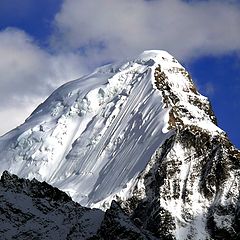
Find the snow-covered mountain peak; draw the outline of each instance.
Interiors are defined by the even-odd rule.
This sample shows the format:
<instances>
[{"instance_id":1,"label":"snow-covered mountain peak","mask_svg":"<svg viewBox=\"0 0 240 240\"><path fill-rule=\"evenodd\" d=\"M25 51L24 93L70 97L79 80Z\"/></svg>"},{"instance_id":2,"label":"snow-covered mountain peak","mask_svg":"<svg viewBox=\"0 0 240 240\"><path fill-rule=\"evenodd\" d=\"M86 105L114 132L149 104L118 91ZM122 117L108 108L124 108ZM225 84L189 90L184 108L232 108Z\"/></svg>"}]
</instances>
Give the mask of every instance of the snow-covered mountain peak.
<instances>
[{"instance_id":1,"label":"snow-covered mountain peak","mask_svg":"<svg viewBox=\"0 0 240 240\"><path fill-rule=\"evenodd\" d=\"M143 52L137 57L135 58L138 60L148 61L152 59L153 60L156 62L161 62L163 60L169 60L171 61L175 58L172 55L167 52L163 50L146 50Z\"/></svg>"},{"instance_id":2,"label":"snow-covered mountain peak","mask_svg":"<svg viewBox=\"0 0 240 240\"><path fill-rule=\"evenodd\" d=\"M0 172L7 170L22 177L48 182L66 192L82 205L107 209L104 219L97 234L105 239L106 235L112 239L120 236L124 239L191 239L239 239L240 213L239 207L240 173L240 153L230 142L224 132L216 126L216 120L208 100L197 91L189 74L174 57L164 51L152 50L144 52L132 60L115 64L111 64L98 68L92 73L74 81L67 83L56 90L45 102L41 104L23 124L0 138ZM32 186L42 186L35 181L29 182L4 173L2 182L8 182L3 187L3 206L15 205L24 211L25 201L22 208L15 200L15 193L8 199L8 184L14 187L15 183L23 193L22 198L29 201ZM10 207L9 211L15 214L15 208ZM35 206L42 207L44 200ZM77 232L85 231L78 227ZM50 193L46 188L46 197ZM95 217L95 210L93 213L92 221ZM116 201L110 207L112 200Z\"/></svg>"},{"instance_id":3,"label":"snow-covered mountain peak","mask_svg":"<svg viewBox=\"0 0 240 240\"><path fill-rule=\"evenodd\" d=\"M118 195L127 198L130 193L130 189L139 174L143 170L158 148L176 131L184 127L195 128L200 128L214 135L223 133L214 123L215 118L212 113L208 100L197 92L189 75L176 59L164 51L152 50L144 52L135 59L123 63L113 64L101 67L92 73L74 81L66 83L58 89L43 103L35 110L25 123L7 134L0 139L1 163L1 171L7 170L22 177L33 178L46 181L69 193L75 200L86 206L90 206L109 202Z\"/></svg>"}]
</instances>

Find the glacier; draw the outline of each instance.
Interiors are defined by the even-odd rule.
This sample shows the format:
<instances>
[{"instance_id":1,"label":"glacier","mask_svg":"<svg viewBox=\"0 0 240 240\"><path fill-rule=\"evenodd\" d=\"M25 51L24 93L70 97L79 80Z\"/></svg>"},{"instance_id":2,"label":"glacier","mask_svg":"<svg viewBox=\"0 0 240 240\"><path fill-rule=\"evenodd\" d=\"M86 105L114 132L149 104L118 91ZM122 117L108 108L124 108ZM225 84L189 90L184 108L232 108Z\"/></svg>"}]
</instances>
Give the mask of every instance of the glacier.
<instances>
[{"instance_id":1,"label":"glacier","mask_svg":"<svg viewBox=\"0 0 240 240\"><path fill-rule=\"evenodd\" d=\"M130 181L132 182L143 169L155 151L171 134L168 129L168 115L169 109L164 106L162 98L153 81L154 68L158 61L164 62L166 70L174 65L179 68L179 63L172 61L172 56L163 51L148 51L140 55L136 60L121 64L110 65L99 68L93 73L66 84L57 89L49 98L34 111L24 124L8 133L0 139L1 165L1 171L7 170L19 176L32 179L33 178L53 184L71 195L74 200L85 206L96 203L128 187Z\"/></svg>"}]
</instances>

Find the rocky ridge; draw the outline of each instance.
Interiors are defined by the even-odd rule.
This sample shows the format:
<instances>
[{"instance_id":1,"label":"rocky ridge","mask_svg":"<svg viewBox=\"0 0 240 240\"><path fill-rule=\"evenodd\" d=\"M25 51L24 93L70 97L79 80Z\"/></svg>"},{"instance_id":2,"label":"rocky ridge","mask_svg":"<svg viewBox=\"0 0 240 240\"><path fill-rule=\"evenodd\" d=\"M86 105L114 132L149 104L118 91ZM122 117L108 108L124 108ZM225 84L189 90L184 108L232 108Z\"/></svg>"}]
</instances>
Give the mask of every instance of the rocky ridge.
<instances>
[{"instance_id":1,"label":"rocky ridge","mask_svg":"<svg viewBox=\"0 0 240 240\"><path fill-rule=\"evenodd\" d=\"M117 203L113 202L111 208L105 213L98 209L92 209L83 207L74 201L65 193L45 182L40 182L35 179L31 180L23 179L4 171L0 180L0 232L1 240L9 240L16 239L21 240L32 239L36 240L44 239L53 240L57 239L62 240L75 240L125 239L144 239L155 240L151 233L142 229L135 225L133 221L126 215Z\"/></svg>"}]
</instances>

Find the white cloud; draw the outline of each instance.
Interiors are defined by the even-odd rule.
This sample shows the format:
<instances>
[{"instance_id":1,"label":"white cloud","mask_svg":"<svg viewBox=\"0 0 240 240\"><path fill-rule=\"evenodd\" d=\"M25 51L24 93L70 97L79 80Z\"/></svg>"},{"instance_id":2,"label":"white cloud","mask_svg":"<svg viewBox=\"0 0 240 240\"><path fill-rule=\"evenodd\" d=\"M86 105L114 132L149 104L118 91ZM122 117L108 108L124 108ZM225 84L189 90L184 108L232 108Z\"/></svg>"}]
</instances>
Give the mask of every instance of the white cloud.
<instances>
[{"instance_id":1,"label":"white cloud","mask_svg":"<svg viewBox=\"0 0 240 240\"><path fill-rule=\"evenodd\" d=\"M146 49L164 49L169 51L179 59L187 59L204 54L222 54L240 49L240 9L237 1L216 1L218 0L206 1L157 0L148 1L140 0L103 0L95 1L65 0L60 11L56 16L55 23L59 33L55 37L55 42L61 38L60 45L74 49L79 48L83 48L89 56L94 59L97 64L109 60L122 58L137 54Z\"/></svg>"},{"instance_id":2,"label":"white cloud","mask_svg":"<svg viewBox=\"0 0 240 240\"><path fill-rule=\"evenodd\" d=\"M218 91L218 85L211 82L208 82L200 84L197 86L199 91L204 95L209 97L213 97Z\"/></svg>"},{"instance_id":3,"label":"white cloud","mask_svg":"<svg viewBox=\"0 0 240 240\"><path fill-rule=\"evenodd\" d=\"M85 72L81 58L72 53L65 53L51 54L41 48L34 42L32 38L22 31L15 29L6 29L0 33L0 104L0 135L6 131L14 127L24 120L29 115L33 108L43 100L57 87L63 83L70 80L75 79L80 76ZM12 119L7 118L7 114Z\"/></svg>"}]
</instances>

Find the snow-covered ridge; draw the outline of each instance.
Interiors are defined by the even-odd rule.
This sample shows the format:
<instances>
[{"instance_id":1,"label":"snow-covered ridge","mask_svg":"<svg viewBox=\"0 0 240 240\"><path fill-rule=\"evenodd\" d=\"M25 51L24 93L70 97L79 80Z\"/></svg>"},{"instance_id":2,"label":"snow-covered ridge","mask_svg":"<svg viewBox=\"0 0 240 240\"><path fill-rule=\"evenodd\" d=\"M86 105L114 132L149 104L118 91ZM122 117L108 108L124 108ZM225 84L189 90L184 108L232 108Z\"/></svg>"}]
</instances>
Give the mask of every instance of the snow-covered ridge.
<instances>
[{"instance_id":1,"label":"snow-covered ridge","mask_svg":"<svg viewBox=\"0 0 240 240\"><path fill-rule=\"evenodd\" d=\"M24 124L0 138L1 164L0 168L1 172L6 170L25 178L35 178L46 181L69 193L75 200L86 206L95 205L99 202L103 203L107 199L111 200L118 193L125 195L129 194L129 189L138 175L145 167L155 152L173 133L175 125L171 123L172 115L179 114L173 119L179 119L188 125L197 125L214 134L223 132L213 122L200 105L194 105L192 99L207 103L207 99L196 92L192 91L192 84L183 67L167 52L154 50L144 52L134 60L119 64L112 64L99 68L91 74L66 84L57 89L46 101L37 108ZM181 115L181 111L171 111L175 108L187 109L189 114ZM157 83L157 76L164 72L164 79L161 84ZM176 103L172 101L171 94L180 100Z\"/></svg>"}]
</instances>

